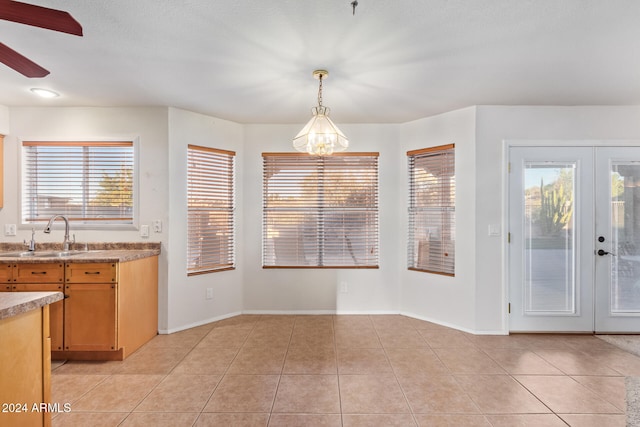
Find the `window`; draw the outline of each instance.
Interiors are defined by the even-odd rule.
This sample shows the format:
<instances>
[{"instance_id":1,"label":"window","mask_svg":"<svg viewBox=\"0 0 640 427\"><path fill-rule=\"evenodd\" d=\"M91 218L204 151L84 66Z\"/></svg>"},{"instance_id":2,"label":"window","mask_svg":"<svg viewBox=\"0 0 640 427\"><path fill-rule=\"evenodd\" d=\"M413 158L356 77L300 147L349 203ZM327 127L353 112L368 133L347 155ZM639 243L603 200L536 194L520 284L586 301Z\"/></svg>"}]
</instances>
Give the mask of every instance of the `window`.
<instances>
[{"instance_id":1,"label":"window","mask_svg":"<svg viewBox=\"0 0 640 427\"><path fill-rule=\"evenodd\" d=\"M188 145L188 182L187 186L188 212L187 274L192 275L228 270L235 268L234 232L235 228L235 203L234 172L235 152L197 146Z\"/></svg>"},{"instance_id":2,"label":"window","mask_svg":"<svg viewBox=\"0 0 640 427\"><path fill-rule=\"evenodd\" d=\"M75 223L96 225L107 224L112 225L133 224L135 198L134 189L134 147L132 141L116 142L32 142L22 142L23 157L22 206L22 224L45 222L53 215L62 214Z\"/></svg>"},{"instance_id":3,"label":"window","mask_svg":"<svg viewBox=\"0 0 640 427\"><path fill-rule=\"evenodd\" d=\"M455 165L454 144L412 151L408 151L409 187L409 227L408 250L408 269L454 276L455 270Z\"/></svg>"},{"instance_id":4,"label":"window","mask_svg":"<svg viewBox=\"0 0 640 427\"><path fill-rule=\"evenodd\" d=\"M378 153L342 153L324 157L293 153L263 153L263 267L330 268L378 268Z\"/></svg>"}]
</instances>

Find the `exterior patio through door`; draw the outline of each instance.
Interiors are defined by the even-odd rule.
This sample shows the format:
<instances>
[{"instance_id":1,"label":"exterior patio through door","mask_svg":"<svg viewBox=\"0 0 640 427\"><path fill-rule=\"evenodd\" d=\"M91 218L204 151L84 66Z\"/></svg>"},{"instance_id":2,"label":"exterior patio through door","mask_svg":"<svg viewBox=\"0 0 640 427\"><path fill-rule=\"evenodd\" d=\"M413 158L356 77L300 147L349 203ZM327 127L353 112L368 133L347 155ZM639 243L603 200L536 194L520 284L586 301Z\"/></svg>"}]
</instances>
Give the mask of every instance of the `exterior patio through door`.
<instances>
[{"instance_id":1,"label":"exterior patio through door","mask_svg":"<svg viewBox=\"0 0 640 427\"><path fill-rule=\"evenodd\" d=\"M569 147L549 146L509 147L509 241L508 248L509 270L509 331L584 332L640 332L640 147L576 146Z\"/></svg>"}]
</instances>

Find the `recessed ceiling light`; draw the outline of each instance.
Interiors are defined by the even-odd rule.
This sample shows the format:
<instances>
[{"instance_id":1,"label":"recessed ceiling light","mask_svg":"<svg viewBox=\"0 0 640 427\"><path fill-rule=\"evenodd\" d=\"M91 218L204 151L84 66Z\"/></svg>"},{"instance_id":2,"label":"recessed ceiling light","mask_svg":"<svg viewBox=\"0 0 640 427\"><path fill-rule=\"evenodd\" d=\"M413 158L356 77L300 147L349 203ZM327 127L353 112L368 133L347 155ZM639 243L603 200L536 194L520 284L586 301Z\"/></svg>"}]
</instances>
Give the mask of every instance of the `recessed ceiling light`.
<instances>
[{"instance_id":1,"label":"recessed ceiling light","mask_svg":"<svg viewBox=\"0 0 640 427\"><path fill-rule=\"evenodd\" d=\"M59 94L53 91L47 89L39 88L31 88L30 90L34 93L44 98L54 98L59 96Z\"/></svg>"}]
</instances>

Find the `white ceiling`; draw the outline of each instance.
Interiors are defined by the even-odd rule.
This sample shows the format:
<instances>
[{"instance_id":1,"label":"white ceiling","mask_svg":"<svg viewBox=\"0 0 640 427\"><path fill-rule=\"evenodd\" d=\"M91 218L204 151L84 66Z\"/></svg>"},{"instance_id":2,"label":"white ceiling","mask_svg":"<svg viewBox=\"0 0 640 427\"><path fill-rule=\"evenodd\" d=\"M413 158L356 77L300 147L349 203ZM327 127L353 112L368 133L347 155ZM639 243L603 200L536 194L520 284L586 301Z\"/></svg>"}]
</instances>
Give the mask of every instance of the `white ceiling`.
<instances>
[{"instance_id":1,"label":"white ceiling","mask_svg":"<svg viewBox=\"0 0 640 427\"><path fill-rule=\"evenodd\" d=\"M0 20L0 40L52 72L43 79L29 79L0 64L0 106L173 106L242 123L305 123L316 100L318 82L311 76L315 68L328 68L330 75L324 83L324 105L330 106L335 123L400 123L472 105L619 105L640 104L640 0L360 0L354 17L349 0L65 0L22 0L30 3L68 11L84 26L83 38ZM28 90L32 87L50 88L62 94L58 99L42 100Z\"/></svg>"}]
</instances>

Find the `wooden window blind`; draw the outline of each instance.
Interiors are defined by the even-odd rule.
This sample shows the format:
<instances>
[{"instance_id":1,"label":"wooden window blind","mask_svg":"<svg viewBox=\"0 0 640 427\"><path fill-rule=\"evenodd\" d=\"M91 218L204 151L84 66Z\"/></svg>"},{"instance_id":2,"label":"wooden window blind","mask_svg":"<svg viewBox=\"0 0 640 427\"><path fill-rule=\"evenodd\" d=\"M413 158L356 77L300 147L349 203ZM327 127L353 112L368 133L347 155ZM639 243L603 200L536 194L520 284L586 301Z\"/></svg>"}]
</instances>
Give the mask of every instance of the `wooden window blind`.
<instances>
[{"instance_id":1,"label":"wooden window blind","mask_svg":"<svg viewBox=\"0 0 640 427\"><path fill-rule=\"evenodd\" d=\"M133 224L133 216L135 199L134 188L134 147L132 141L112 142L77 141L63 142L23 141L22 223L46 222L51 216L58 214L65 215L72 222L88 224Z\"/></svg>"},{"instance_id":2,"label":"wooden window blind","mask_svg":"<svg viewBox=\"0 0 640 427\"><path fill-rule=\"evenodd\" d=\"M263 267L324 268L378 268L378 153L341 153L323 157L292 153L263 153Z\"/></svg>"},{"instance_id":3,"label":"wooden window blind","mask_svg":"<svg viewBox=\"0 0 640 427\"><path fill-rule=\"evenodd\" d=\"M187 191L188 205L188 224L187 271L188 275L200 274L227 270L235 268L235 185L234 178L235 152L204 147L188 145L188 187Z\"/></svg>"},{"instance_id":4,"label":"wooden window blind","mask_svg":"<svg viewBox=\"0 0 640 427\"><path fill-rule=\"evenodd\" d=\"M409 186L409 225L408 248L408 269L454 276L455 271L455 145L446 145L408 152Z\"/></svg>"}]
</instances>

